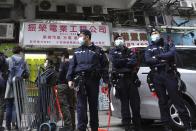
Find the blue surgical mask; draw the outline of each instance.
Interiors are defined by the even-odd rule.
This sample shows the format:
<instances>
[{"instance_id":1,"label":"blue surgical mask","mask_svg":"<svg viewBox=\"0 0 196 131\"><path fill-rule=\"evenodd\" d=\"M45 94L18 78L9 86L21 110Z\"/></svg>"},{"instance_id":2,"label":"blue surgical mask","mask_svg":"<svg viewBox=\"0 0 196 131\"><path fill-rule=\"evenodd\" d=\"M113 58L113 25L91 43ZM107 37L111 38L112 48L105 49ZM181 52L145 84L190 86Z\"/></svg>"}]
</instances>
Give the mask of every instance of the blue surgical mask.
<instances>
[{"instance_id":1,"label":"blue surgical mask","mask_svg":"<svg viewBox=\"0 0 196 131\"><path fill-rule=\"evenodd\" d=\"M79 37L78 40L80 45L84 45L85 42L83 37Z\"/></svg>"},{"instance_id":2,"label":"blue surgical mask","mask_svg":"<svg viewBox=\"0 0 196 131\"><path fill-rule=\"evenodd\" d=\"M154 42L158 41L160 39L160 35L158 34L155 34L151 35L151 41Z\"/></svg>"},{"instance_id":3,"label":"blue surgical mask","mask_svg":"<svg viewBox=\"0 0 196 131\"><path fill-rule=\"evenodd\" d=\"M115 40L115 46L123 46L124 45L124 41L120 39L116 39L118 40Z\"/></svg>"}]
</instances>

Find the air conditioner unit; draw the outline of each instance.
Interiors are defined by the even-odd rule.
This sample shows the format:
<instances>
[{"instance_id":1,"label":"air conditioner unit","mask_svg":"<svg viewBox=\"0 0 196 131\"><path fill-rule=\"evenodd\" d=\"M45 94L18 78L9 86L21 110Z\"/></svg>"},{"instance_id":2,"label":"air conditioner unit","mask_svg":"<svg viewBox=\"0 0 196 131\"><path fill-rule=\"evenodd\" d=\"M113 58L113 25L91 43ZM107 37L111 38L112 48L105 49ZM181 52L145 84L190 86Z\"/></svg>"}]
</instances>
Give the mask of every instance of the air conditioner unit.
<instances>
[{"instance_id":1,"label":"air conditioner unit","mask_svg":"<svg viewBox=\"0 0 196 131\"><path fill-rule=\"evenodd\" d=\"M0 39L14 39L13 32L14 34L14 24L12 23L0 23Z\"/></svg>"},{"instance_id":2,"label":"air conditioner unit","mask_svg":"<svg viewBox=\"0 0 196 131\"><path fill-rule=\"evenodd\" d=\"M56 10L56 5L53 1L52 3L52 0L40 0L39 3L39 11L53 12L56 12L57 8Z\"/></svg>"},{"instance_id":3,"label":"air conditioner unit","mask_svg":"<svg viewBox=\"0 0 196 131\"><path fill-rule=\"evenodd\" d=\"M83 13L83 11L82 6L77 5L77 13Z\"/></svg>"},{"instance_id":4,"label":"air conditioner unit","mask_svg":"<svg viewBox=\"0 0 196 131\"><path fill-rule=\"evenodd\" d=\"M108 14L108 12L107 8L103 7L103 14Z\"/></svg>"},{"instance_id":5,"label":"air conditioner unit","mask_svg":"<svg viewBox=\"0 0 196 131\"><path fill-rule=\"evenodd\" d=\"M179 9L184 10L189 10L193 8L192 6L192 2L190 1L180 1Z\"/></svg>"},{"instance_id":6,"label":"air conditioner unit","mask_svg":"<svg viewBox=\"0 0 196 131\"><path fill-rule=\"evenodd\" d=\"M105 8L99 5L96 5L92 7L92 13L95 14L108 14L107 9L108 8Z\"/></svg>"},{"instance_id":7,"label":"air conditioner unit","mask_svg":"<svg viewBox=\"0 0 196 131\"><path fill-rule=\"evenodd\" d=\"M14 5L14 0L0 0L0 7L13 7Z\"/></svg>"}]
</instances>

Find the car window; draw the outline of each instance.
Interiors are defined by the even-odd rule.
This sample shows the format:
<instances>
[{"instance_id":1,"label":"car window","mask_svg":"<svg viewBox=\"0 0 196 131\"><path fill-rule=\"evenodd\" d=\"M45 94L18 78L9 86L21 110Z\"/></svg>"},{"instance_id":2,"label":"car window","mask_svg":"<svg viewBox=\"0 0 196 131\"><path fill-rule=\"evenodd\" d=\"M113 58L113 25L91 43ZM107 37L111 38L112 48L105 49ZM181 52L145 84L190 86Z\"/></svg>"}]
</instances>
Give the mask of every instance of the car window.
<instances>
[{"instance_id":1,"label":"car window","mask_svg":"<svg viewBox=\"0 0 196 131\"><path fill-rule=\"evenodd\" d=\"M180 68L188 69L192 70L196 70L196 49L184 48L177 48L177 52L176 59L177 67ZM146 67L148 66L145 61L144 52L145 54L145 48L141 48L140 51L140 66L142 67Z\"/></svg>"},{"instance_id":2,"label":"car window","mask_svg":"<svg viewBox=\"0 0 196 131\"><path fill-rule=\"evenodd\" d=\"M177 67L183 68L185 69L196 70L196 49L188 49L184 48L186 49L177 49Z\"/></svg>"}]
</instances>

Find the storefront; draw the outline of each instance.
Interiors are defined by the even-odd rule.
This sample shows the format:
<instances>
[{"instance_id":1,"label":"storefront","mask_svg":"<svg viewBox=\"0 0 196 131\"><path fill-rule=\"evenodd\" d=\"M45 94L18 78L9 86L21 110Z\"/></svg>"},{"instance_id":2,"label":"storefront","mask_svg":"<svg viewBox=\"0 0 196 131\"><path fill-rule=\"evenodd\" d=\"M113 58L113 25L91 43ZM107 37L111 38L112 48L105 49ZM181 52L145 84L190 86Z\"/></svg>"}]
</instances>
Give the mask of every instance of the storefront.
<instances>
[{"instance_id":1,"label":"storefront","mask_svg":"<svg viewBox=\"0 0 196 131\"><path fill-rule=\"evenodd\" d=\"M92 42L93 42L97 45L103 47L108 47L111 45L110 38L111 40L110 24L108 23L96 22L92 22L70 21L58 21L50 20L52 21L45 20L41 20L39 21L27 21L21 22L20 36L20 40L19 44L23 47L25 48L25 59L26 59L28 64L29 64L31 74L30 79L30 80L34 81L37 75L39 65L40 66L44 66L45 61L47 57L47 53L53 51L54 55L58 59L62 51L63 53L63 49L67 48L70 52L74 51L71 49L79 47L78 38L77 33L82 29L87 29L91 31L92 35Z\"/></svg>"}]
</instances>

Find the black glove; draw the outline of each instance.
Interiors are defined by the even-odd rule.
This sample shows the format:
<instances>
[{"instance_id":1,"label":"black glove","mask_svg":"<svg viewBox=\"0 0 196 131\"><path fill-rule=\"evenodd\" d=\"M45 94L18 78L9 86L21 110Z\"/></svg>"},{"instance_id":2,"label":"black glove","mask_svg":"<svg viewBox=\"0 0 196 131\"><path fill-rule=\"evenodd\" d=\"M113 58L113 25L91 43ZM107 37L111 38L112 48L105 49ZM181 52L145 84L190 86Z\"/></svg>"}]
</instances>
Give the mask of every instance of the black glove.
<instances>
[{"instance_id":1,"label":"black glove","mask_svg":"<svg viewBox=\"0 0 196 131\"><path fill-rule=\"evenodd\" d=\"M155 55L155 57L157 60L161 60L161 56L159 55Z\"/></svg>"}]
</instances>

